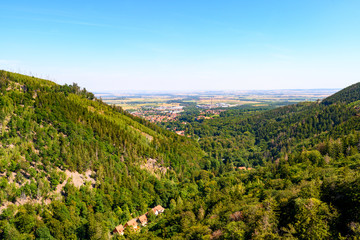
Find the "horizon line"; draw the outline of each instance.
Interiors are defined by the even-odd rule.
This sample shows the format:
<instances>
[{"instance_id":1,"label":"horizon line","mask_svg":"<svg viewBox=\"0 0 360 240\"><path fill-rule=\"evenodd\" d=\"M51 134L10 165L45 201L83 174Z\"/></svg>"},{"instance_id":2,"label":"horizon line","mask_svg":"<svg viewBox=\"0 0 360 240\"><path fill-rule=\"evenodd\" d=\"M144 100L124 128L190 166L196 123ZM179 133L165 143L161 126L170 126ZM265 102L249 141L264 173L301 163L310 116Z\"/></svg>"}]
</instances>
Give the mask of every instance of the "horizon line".
<instances>
[{"instance_id":1,"label":"horizon line","mask_svg":"<svg viewBox=\"0 0 360 240\"><path fill-rule=\"evenodd\" d=\"M152 93L158 93L183 92L189 93L210 92L254 92L259 91L263 92L274 91L307 91L316 90L316 91L320 90L324 90L328 91L335 90L344 89L342 88L289 88L283 89L249 89L223 90L205 90L207 89L201 90L144 90L129 89L127 90L111 90L91 91L95 94L110 93L125 93L129 92L134 93L145 93L143 92Z\"/></svg>"}]
</instances>

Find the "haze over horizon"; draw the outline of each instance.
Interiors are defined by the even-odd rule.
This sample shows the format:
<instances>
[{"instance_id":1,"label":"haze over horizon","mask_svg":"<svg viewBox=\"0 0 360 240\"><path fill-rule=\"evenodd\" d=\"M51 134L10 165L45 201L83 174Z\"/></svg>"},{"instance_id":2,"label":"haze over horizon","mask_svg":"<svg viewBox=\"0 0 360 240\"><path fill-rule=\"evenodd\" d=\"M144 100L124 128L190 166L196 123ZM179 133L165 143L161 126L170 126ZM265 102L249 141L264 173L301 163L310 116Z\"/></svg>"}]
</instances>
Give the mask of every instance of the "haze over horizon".
<instances>
[{"instance_id":1,"label":"haze over horizon","mask_svg":"<svg viewBox=\"0 0 360 240\"><path fill-rule=\"evenodd\" d=\"M338 88L319 88L315 89L272 89L264 90L260 89L238 90L235 89L231 90L114 90L96 91L92 92L96 95L101 96L102 94L109 95L114 94L114 95L133 94L135 95L140 94L170 94L168 95L175 94L199 94L203 93L216 94L243 94L248 95L246 94L261 93L273 94L280 93L290 93L288 94L295 93L304 92L308 93L315 92L320 94L324 92L332 94L342 89Z\"/></svg>"},{"instance_id":2,"label":"haze over horizon","mask_svg":"<svg viewBox=\"0 0 360 240\"><path fill-rule=\"evenodd\" d=\"M357 29L360 21L360 2L354 0L344 1L310 1L292 2L283 0L279 1L183 1L179 2L161 1L88 1L84 3L65 0L60 2L48 1L28 2L29 1L4 1L0 6L2 11L0 23L3 36L0 40L0 69L24 73L50 79L62 84L75 82L91 91L145 90L149 91L252 90L342 88L360 81L360 72L358 71L360 51L360 33Z\"/></svg>"}]
</instances>

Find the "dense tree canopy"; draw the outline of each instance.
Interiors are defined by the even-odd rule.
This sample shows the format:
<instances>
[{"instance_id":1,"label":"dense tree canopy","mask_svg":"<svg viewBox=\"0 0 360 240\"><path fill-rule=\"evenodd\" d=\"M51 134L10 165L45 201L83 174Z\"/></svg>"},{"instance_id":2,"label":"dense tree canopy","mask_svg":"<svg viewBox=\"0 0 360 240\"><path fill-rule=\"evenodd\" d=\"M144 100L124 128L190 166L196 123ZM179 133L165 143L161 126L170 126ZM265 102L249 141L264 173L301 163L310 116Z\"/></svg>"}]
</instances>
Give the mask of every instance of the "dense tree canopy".
<instances>
[{"instance_id":1,"label":"dense tree canopy","mask_svg":"<svg viewBox=\"0 0 360 240\"><path fill-rule=\"evenodd\" d=\"M308 102L272 109L235 109L224 112L218 118L196 121L189 112L186 130L193 138L182 137L128 114L118 107L107 105L76 84L61 86L48 81L18 74L0 71L0 239L233 239L358 239L360 235L360 174L360 134L358 97L346 95L345 100L337 99L336 104ZM124 236L110 234L115 227L147 212L152 207L159 204L167 209L159 216L149 215L149 224L136 232L127 227Z\"/></svg>"}]
</instances>

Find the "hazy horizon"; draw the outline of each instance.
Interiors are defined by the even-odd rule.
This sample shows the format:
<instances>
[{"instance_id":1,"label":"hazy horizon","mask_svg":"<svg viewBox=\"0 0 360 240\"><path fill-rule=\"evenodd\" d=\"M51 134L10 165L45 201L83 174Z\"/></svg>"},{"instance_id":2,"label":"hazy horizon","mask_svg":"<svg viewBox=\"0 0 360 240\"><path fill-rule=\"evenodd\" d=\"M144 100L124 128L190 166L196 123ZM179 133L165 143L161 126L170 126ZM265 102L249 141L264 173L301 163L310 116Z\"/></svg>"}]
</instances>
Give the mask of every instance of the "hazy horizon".
<instances>
[{"instance_id":1,"label":"hazy horizon","mask_svg":"<svg viewBox=\"0 0 360 240\"><path fill-rule=\"evenodd\" d=\"M246 90L121 90L99 91L92 92L98 97L103 95L105 96L109 96L144 95L189 95L193 94L194 95L198 94L223 95L237 95L264 94L292 94L311 93L320 95L326 93L332 94L342 89L338 88L320 88L318 89L273 89L265 90L257 89L259 90L254 89Z\"/></svg>"},{"instance_id":2,"label":"hazy horizon","mask_svg":"<svg viewBox=\"0 0 360 240\"><path fill-rule=\"evenodd\" d=\"M173 90L140 90L142 89L136 90L130 90L132 89L126 90L110 90L98 91L94 91L94 93L107 93L128 92L170 92L183 92L187 93L206 92L260 92L265 91L263 92L280 91L326 91L337 90L341 90L341 88L317 88L297 89L293 88L295 89L237 89L231 90L227 89L221 90L209 90L205 89L201 90Z\"/></svg>"}]
</instances>

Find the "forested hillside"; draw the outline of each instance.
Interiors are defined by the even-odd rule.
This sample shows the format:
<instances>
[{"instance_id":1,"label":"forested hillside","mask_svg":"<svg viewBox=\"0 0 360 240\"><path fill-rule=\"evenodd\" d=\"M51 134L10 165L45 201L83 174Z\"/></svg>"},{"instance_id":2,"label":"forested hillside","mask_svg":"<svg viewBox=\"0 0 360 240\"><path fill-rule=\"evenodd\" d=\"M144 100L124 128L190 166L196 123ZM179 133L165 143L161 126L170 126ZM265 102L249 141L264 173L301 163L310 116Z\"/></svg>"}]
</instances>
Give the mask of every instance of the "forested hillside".
<instances>
[{"instance_id":1,"label":"forested hillside","mask_svg":"<svg viewBox=\"0 0 360 240\"><path fill-rule=\"evenodd\" d=\"M358 113L357 103L350 104L340 103L326 106L318 102L304 102L298 104L286 106L272 110L262 112L255 114L251 114L237 110L231 110L222 114L219 118L211 119L198 122L192 122L187 128L187 133L200 138L199 143L204 150L209 153L215 158L234 163L237 166L252 166L261 165L268 161L274 161L294 150L310 147L330 137L337 138L350 133L354 130L360 128L360 124L357 117Z\"/></svg>"},{"instance_id":2,"label":"forested hillside","mask_svg":"<svg viewBox=\"0 0 360 240\"><path fill-rule=\"evenodd\" d=\"M360 141L359 96L357 91L346 91L347 95L335 94L336 101L332 104L323 104L319 102L306 102L262 112L247 112L243 110L230 110L221 114L219 118L191 122L187 127L187 133L198 139L202 149L210 155L211 159L194 178L196 196L179 204L174 204L166 217L150 229L165 238L201 239L207 236L212 239L360 239L360 218L358 212L360 205L358 194L360 188L359 161ZM247 169L240 166L252 167L256 169ZM222 166L232 166L232 168L222 168Z\"/></svg>"},{"instance_id":3,"label":"forested hillside","mask_svg":"<svg viewBox=\"0 0 360 240\"><path fill-rule=\"evenodd\" d=\"M130 219L132 214L145 212L156 204L167 206L170 200L177 197L177 181L187 177L189 169L198 168L199 159L204 155L194 142L133 117L119 108L109 106L94 98L93 94L79 88L76 84L61 86L52 82L9 72L1 71L0 76L1 95L0 100L0 202L1 211L0 232L1 238L19 239L36 237L45 238L51 235L56 239L89 238L93 236L106 237L115 225ZM147 169L146 164L149 159L155 159L157 163L153 169ZM85 179L86 172L89 178L79 187L74 178ZM68 179L69 175L75 183Z\"/></svg>"},{"instance_id":4,"label":"forested hillside","mask_svg":"<svg viewBox=\"0 0 360 240\"><path fill-rule=\"evenodd\" d=\"M356 83L330 96L322 101L323 104L328 105L335 103L349 103L354 102L360 99L360 83Z\"/></svg>"},{"instance_id":5,"label":"forested hillside","mask_svg":"<svg viewBox=\"0 0 360 240\"><path fill-rule=\"evenodd\" d=\"M325 104L318 102L306 102L270 110L246 112L242 109L229 110L221 114L219 118L192 122L187 127L187 131L193 138L182 137L126 113L120 108L107 105L90 93L75 84L61 86L48 81L18 74L1 71L0 76L0 141L0 239L256 239L360 239L360 173L360 149L359 98L354 91L344 96L335 94L337 101ZM165 212L156 217L150 214L148 225L135 232L129 227L125 229L125 235L111 234L115 227L143 214L156 205L165 206Z\"/></svg>"}]
</instances>

